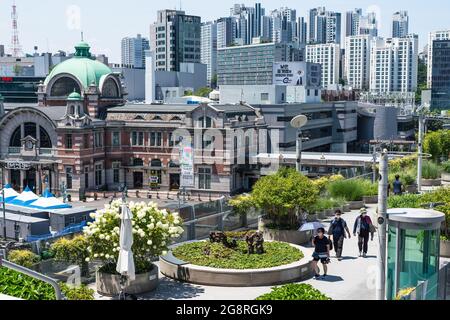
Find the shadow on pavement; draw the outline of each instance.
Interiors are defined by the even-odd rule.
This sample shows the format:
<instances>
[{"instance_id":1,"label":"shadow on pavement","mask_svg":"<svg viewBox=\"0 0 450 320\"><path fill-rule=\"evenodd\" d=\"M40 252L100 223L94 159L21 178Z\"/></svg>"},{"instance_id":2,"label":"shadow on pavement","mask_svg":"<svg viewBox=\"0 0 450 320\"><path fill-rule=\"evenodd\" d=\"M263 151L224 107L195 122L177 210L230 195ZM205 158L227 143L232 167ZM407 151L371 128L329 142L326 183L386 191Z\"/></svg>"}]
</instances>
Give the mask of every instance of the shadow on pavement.
<instances>
[{"instance_id":1,"label":"shadow on pavement","mask_svg":"<svg viewBox=\"0 0 450 320\"><path fill-rule=\"evenodd\" d=\"M205 290L198 286L187 283L173 281L172 279L162 278L158 287L156 290L147 294L139 296L139 299L145 300L149 299L156 300L168 300L187 299L191 299L200 296Z\"/></svg>"},{"instance_id":2,"label":"shadow on pavement","mask_svg":"<svg viewBox=\"0 0 450 320\"><path fill-rule=\"evenodd\" d=\"M356 260L359 258L355 257L345 256L347 257L342 257L343 262L344 261L349 260Z\"/></svg>"},{"instance_id":3,"label":"shadow on pavement","mask_svg":"<svg viewBox=\"0 0 450 320\"><path fill-rule=\"evenodd\" d=\"M328 276L324 278L322 276L319 280L318 278L318 281L334 283L337 282L341 282L345 280L342 277L338 276L328 275Z\"/></svg>"}]
</instances>

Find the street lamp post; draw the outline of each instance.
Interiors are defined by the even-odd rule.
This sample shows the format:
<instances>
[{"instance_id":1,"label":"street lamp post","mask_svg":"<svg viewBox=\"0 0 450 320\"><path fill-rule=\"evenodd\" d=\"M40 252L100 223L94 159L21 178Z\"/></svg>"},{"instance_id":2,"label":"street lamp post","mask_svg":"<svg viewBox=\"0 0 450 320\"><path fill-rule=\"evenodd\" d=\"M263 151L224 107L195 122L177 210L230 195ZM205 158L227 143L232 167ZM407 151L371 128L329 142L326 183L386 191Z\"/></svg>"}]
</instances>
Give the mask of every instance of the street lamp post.
<instances>
[{"instance_id":1,"label":"street lamp post","mask_svg":"<svg viewBox=\"0 0 450 320\"><path fill-rule=\"evenodd\" d=\"M302 171L302 160L303 138L302 131L301 129L306 125L308 121L307 117L303 115L301 115L294 117L291 122L292 127L297 129L296 150L297 157L296 164L296 169L300 174Z\"/></svg>"},{"instance_id":2,"label":"street lamp post","mask_svg":"<svg viewBox=\"0 0 450 320\"><path fill-rule=\"evenodd\" d=\"M386 266L386 261L387 217L387 205L388 187L389 181L388 177L389 173L389 157L388 152L386 149L382 151L380 161L380 173L378 207L378 216L377 223L378 221L379 244L379 253L377 262L378 270L376 291L377 293L377 300L385 300Z\"/></svg>"},{"instance_id":3,"label":"street lamp post","mask_svg":"<svg viewBox=\"0 0 450 320\"><path fill-rule=\"evenodd\" d=\"M418 192L420 193L422 190L422 184L423 156L423 148L424 128L424 116L422 112L420 112L419 115L419 126L418 147L418 167L417 182Z\"/></svg>"}]
</instances>

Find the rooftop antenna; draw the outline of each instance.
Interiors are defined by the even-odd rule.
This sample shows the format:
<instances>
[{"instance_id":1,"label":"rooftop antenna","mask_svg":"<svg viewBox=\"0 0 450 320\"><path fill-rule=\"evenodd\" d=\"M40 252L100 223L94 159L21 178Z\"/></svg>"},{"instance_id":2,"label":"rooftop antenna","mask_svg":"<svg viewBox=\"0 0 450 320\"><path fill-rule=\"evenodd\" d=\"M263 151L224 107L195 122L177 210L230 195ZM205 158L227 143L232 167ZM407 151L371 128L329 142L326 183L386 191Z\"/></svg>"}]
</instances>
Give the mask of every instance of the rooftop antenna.
<instances>
[{"instance_id":1,"label":"rooftop antenna","mask_svg":"<svg viewBox=\"0 0 450 320\"><path fill-rule=\"evenodd\" d=\"M81 40L83 43L84 39L84 33L85 32L81 31Z\"/></svg>"},{"instance_id":2,"label":"rooftop antenna","mask_svg":"<svg viewBox=\"0 0 450 320\"><path fill-rule=\"evenodd\" d=\"M11 49L13 57L20 57L22 53L22 49L19 41L18 22L17 24L18 19L17 8L15 0L13 0L11 17L12 19L12 30Z\"/></svg>"}]
</instances>

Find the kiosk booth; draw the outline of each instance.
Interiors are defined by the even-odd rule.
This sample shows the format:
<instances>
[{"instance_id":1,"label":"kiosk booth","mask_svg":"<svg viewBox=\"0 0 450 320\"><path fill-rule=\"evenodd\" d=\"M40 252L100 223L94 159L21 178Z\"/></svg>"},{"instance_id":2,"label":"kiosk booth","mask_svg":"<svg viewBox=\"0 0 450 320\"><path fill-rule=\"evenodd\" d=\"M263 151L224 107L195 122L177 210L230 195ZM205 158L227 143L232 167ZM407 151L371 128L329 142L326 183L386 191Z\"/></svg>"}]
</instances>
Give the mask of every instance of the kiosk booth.
<instances>
[{"instance_id":1,"label":"kiosk booth","mask_svg":"<svg viewBox=\"0 0 450 320\"><path fill-rule=\"evenodd\" d=\"M425 300L432 300L436 299L438 294L440 246L440 234L442 223L445 219L444 214L433 210L421 209L388 209L387 258L386 295L387 300L393 300L401 289L414 288L422 284L424 289L422 299Z\"/></svg>"}]
</instances>

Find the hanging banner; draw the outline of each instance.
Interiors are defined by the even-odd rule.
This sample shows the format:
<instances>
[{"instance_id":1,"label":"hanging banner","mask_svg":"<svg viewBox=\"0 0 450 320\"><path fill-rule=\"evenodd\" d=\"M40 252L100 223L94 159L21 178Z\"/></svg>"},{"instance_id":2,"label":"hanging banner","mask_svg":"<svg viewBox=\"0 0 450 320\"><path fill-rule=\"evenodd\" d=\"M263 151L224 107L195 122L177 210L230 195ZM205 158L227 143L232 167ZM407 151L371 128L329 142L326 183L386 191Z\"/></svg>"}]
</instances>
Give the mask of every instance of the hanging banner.
<instances>
[{"instance_id":1,"label":"hanging banner","mask_svg":"<svg viewBox=\"0 0 450 320\"><path fill-rule=\"evenodd\" d=\"M180 181L180 188L195 188L194 177L194 149L190 146L185 146L181 148L180 163L181 172Z\"/></svg>"}]
</instances>

